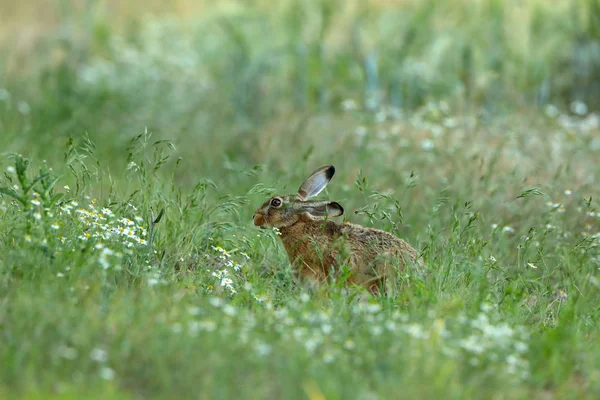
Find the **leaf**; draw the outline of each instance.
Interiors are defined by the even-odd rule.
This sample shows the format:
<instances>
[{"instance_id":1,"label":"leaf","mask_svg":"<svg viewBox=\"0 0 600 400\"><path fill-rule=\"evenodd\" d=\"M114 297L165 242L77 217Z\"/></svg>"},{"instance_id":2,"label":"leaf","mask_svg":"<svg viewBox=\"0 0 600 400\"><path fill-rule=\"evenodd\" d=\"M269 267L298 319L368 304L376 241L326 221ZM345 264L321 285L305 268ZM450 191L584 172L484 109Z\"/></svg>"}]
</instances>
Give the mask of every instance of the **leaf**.
<instances>
[{"instance_id":1,"label":"leaf","mask_svg":"<svg viewBox=\"0 0 600 400\"><path fill-rule=\"evenodd\" d=\"M164 214L164 207L159 213L159 215L154 219L153 224L154 225L158 224L161 220Z\"/></svg>"},{"instance_id":2,"label":"leaf","mask_svg":"<svg viewBox=\"0 0 600 400\"><path fill-rule=\"evenodd\" d=\"M56 176L48 183L47 184L46 188L48 192L53 189L53 188L59 180L60 180L61 176Z\"/></svg>"},{"instance_id":3,"label":"leaf","mask_svg":"<svg viewBox=\"0 0 600 400\"><path fill-rule=\"evenodd\" d=\"M51 175L48 173L37 176L27 187L24 188L24 192L27 193L31 190L36 183L43 179L44 179Z\"/></svg>"},{"instance_id":4,"label":"leaf","mask_svg":"<svg viewBox=\"0 0 600 400\"><path fill-rule=\"evenodd\" d=\"M26 199L18 195L18 194L14 189L5 187L0 187L0 193L4 194L8 196L12 197L18 201L24 206L26 205Z\"/></svg>"},{"instance_id":5,"label":"leaf","mask_svg":"<svg viewBox=\"0 0 600 400\"><path fill-rule=\"evenodd\" d=\"M15 165L17 174L19 177L24 176L29 165L29 160L19 155L16 156Z\"/></svg>"},{"instance_id":6,"label":"leaf","mask_svg":"<svg viewBox=\"0 0 600 400\"><path fill-rule=\"evenodd\" d=\"M56 193L50 200L51 204L56 204L63 196L64 198L64 193Z\"/></svg>"}]
</instances>

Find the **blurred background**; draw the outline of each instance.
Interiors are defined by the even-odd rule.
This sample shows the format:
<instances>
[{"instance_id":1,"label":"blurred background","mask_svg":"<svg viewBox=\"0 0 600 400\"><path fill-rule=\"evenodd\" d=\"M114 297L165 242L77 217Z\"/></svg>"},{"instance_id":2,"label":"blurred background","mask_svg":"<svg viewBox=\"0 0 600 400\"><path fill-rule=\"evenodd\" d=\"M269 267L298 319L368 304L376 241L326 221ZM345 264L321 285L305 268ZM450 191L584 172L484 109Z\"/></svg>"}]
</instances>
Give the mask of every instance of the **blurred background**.
<instances>
[{"instance_id":1,"label":"blurred background","mask_svg":"<svg viewBox=\"0 0 600 400\"><path fill-rule=\"evenodd\" d=\"M173 1L25 0L17 2L0 0L0 147L49 159L62 159L62 149L70 136L80 143L87 137L94 146L94 155L115 165L125 164L129 140L148 129L157 138L168 138L177 146L179 155L192 161L180 178L199 171L209 175L217 163L236 162L245 167L263 163L285 171L313 154L318 160L331 159L335 153L348 152L339 162L348 167L371 160L382 160L380 151L361 153L371 138L397 136L391 143L371 144L384 152L404 141L389 157L394 157L415 142L419 151L450 146L453 139L439 144L442 133L462 124L451 116L473 116L471 131L484 132L478 127L492 125L493 121L521 114L559 116L589 117L600 103L600 0L319 0ZM404 123L417 115L422 123ZM598 120L596 116L587 122L596 128ZM454 135L464 143L466 135Z\"/></svg>"},{"instance_id":2,"label":"blurred background","mask_svg":"<svg viewBox=\"0 0 600 400\"><path fill-rule=\"evenodd\" d=\"M507 398L599 398L600 239L600 0L0 0L0 339L0 397L16 386L39 400L45 388L77 398L91 398L68 390L91 387L98 398L149 398L155 392L165 398L229 398L395 398L400 389L410 398ZM342 219L395 233L418 249L433 273L424 282L402 274L402 294L380 299L385 308L358 314L337 289L305 302L293 280L289 262L275 233L252 225L252 212L272 194L294 193L310 172L325 164L335 164L336 176L319 198L339 201L346 211ZM100 231L118 228L119 234L101 244ZM6 154L16 152L32 161L26 180L23 160ZM144 226L150 233L132 249L134 237ZM108 394L96 388L124 391L122 397ZM324 393L306 389L314 382Z\"/></svg>"}]
</instances>

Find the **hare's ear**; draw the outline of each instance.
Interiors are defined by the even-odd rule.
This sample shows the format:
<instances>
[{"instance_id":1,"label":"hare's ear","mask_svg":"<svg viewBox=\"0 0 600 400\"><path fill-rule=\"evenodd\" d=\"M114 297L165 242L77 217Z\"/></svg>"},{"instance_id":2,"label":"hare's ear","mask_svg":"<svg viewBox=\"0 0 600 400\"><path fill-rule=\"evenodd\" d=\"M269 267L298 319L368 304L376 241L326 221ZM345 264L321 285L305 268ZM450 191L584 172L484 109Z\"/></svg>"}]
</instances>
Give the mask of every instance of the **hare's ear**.
<instances>
[{"instance_id":1,"label":"hare's ear","mask_svg":"<svg viewBox=\"0 0 600 400\"><path fill-rule=\"evenodd\" d=\"M318 195L327 185L332 178L335 172L335 169L333 165L328 165L320 168L314 171L304 182L298 190L298 194L301 199L305 200L311 197Z\"/></svg>"},{"instance_id":2,"label":"hare's ear","mask_svg":"<svg viewBox=\"0 0 600 400\"><path fill-rule=\"evenodd\" d=\"M324 216L332 217L336 217L342 215L344 211L343 207L339 203L332 201L324 201L320 202L310 202L305 204L304 209L307 212L311 215L317 217L326 217Z\"/></svg>"}]
</instances>

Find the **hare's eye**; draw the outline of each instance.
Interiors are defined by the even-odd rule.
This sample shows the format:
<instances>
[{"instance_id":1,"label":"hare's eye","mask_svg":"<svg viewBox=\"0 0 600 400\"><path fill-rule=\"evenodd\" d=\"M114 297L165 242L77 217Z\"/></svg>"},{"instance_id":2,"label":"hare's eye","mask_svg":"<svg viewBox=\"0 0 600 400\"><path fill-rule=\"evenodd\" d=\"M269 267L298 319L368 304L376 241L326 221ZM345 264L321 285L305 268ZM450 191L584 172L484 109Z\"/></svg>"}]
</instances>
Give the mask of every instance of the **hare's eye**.
<instances>
[{"instance_id":1,"label":"hare's eye","mask_svg":"<svg viewBox=\"0 0 600 400\"><path fill-rule=\"evenodd\" d=\"M270 203L272 207L280 207L282 204L282 200L278 198L273 198Z\"/></svg>"}]
</instances>

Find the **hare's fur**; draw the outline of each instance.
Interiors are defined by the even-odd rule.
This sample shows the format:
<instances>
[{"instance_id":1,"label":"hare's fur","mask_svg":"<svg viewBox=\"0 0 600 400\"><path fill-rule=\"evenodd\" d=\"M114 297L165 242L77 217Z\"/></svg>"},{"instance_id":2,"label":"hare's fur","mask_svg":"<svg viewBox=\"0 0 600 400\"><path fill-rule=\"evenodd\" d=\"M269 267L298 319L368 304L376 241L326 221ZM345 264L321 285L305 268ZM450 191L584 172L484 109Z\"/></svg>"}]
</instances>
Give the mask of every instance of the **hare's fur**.
<instances>
[{"instance_id":1,"label":"hare's fur","mask_svg":"<svg viewBox=\"0 0 600 400\"><path fill-rule=\"evenodd\" d=\"M328 216L337 216L343 214L343 209L338 203L329 201L306 201L306 198L316 195L327 185L335 170L332 166L325 166L315 171L302 185L297 195L283 196L275 196L263 204L254 214L254 223L262 228L275 227L279 229L284 247L298 277L305 281L318 285L337 274L345 277L348 284L362 286L374 295L380 294L380 288L386 288L386 281L408 265L412 265L422 273L424 265L416 250L406 242L390 233L349 223L339 224L329 219ZM347 274L340 270L344 266L348 267Z\"/></svg>"}]
</instances>

